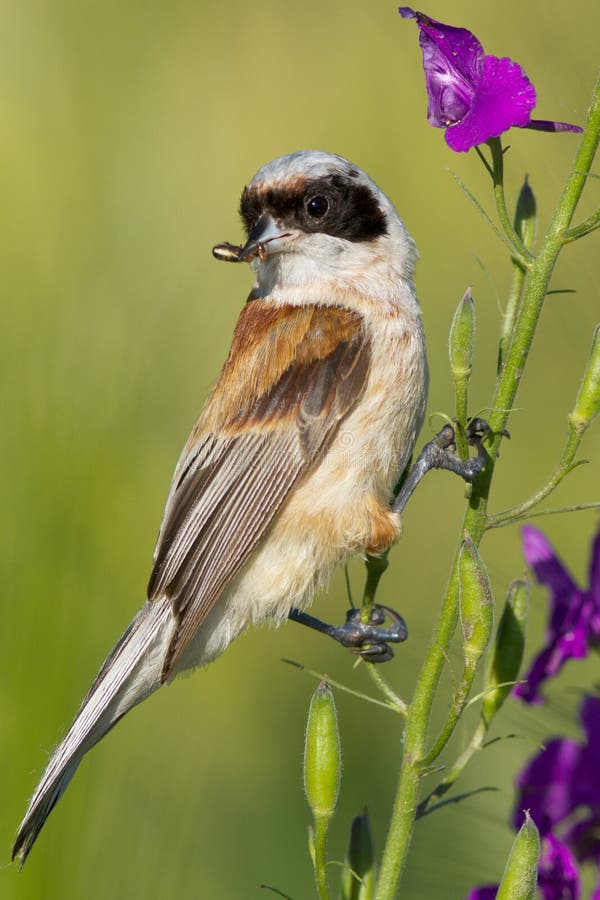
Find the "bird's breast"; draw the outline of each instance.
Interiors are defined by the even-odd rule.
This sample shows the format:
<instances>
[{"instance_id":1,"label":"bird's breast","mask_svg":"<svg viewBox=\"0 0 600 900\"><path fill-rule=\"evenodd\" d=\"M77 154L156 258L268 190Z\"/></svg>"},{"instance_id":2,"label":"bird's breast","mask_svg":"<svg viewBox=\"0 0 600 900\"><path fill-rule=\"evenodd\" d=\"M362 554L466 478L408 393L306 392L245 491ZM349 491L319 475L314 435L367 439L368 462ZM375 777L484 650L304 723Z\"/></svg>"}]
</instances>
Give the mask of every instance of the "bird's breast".
<instances>
[{"instance_id":1,"label":"bird's breast","mask_svg":"<svg viewBox=\"0 0 600 900\"><path fill-rule=\"evenodd\" d=\"M392 491L412 452L425 415L428 375L423 332L420 315L388 317L369 321L369 335L371 342L371 367L364 391L354 410L341 422L336 435L329 448L295 492L283 512L279 526L293 528L295 532L316 529L324 540L343 552L367 549L373 552L389 546L398 535L399 521L388 511Z\"/></svg>"}]
</instances>

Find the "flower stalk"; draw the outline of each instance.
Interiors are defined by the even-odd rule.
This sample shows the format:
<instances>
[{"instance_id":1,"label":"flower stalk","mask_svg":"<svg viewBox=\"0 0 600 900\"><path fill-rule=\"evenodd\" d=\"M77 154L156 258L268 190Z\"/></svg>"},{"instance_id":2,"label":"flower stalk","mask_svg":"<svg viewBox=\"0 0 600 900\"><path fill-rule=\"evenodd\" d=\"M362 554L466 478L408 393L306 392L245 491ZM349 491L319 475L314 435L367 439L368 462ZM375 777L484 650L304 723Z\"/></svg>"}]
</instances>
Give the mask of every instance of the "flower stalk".
<instances>
[{"instance_id":1,"label":"flower stalk","mask_svg":"<svg viewBox=\"0 0 600 900\"><path fill-rule=\"evenodd\" d=\"M572 169L549 226L528 269L523 288L522 300L515 316L513 329L505 360L498 378L491 406L490 424L492 432L488 444L489 461L484 472L475 480L460 534L468 533L476 548L479 544L487 527L487 508L495 464L527 361L554 267L563 246L595 155L600 138L600 80L596 87L587 122ZM376 900L393 900L405 865L417 810L425 760L432 761L428 749L428 729L434 697L449 651L450 643L458 621L459 601L459 547L456 554L440 617L436 624L432 641L421 670L407 715L400 776L377 886ZM443 730L444 740L434 741L436 752L441 752L447 741Z\"/></svg>"},{"instance_id":2,"label":"flower stalk","mask_svg":"<svg viewBox=\"0 0 600 900\"><path fill-rule=\"evenodd\" d=\"M457 450L461 459L466 460L469 454L466 432L468 413L468 389L472 371L473 360L475 325L474 305L469 287L465 293L456 310L450 330L449 347L450 370L454 381L456 401L456 417L457 421L456 436Z\"/></svg>"},{"instance_id":3,"label":"flower stalk","mask_svg":"<svg viewBox=\"0 0 600 900\"><path fill-rule=\"evenodd\" d=\"M505 360L514 325L514 321L520 302L525 280L526 270L518 261L513 260L513 275L507 303L502 322L498 356L498 374ZM537 210L535 197L526 176L517 201L515 216L514 230L528 251L532 251L535 239L537 219Z\"/></svg>"}]
</instances>

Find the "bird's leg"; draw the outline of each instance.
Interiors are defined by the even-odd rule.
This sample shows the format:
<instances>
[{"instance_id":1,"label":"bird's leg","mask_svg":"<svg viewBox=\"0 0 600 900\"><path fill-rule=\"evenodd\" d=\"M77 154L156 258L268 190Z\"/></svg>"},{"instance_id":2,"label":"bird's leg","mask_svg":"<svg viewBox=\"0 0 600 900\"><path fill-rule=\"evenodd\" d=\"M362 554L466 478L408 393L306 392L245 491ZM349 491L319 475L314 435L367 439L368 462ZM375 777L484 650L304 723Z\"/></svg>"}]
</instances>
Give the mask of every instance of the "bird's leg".
<instances>
[{"instance_id":1,"label":"bird's leg","mask_svg":"<svg viewBox=\"0 0 600 900\"><path fill-rule=\"evenodd\" d=\"M406 640L408 632L403 617L388 607L373 603L370 613L370 622L362 622L363 609L350 609L346 615L346 622L341 626L329 625L304 612L294 609L289 614L290 619L305 625L331 637L369 662L382 662L390 660L394 654L388 643L399 643ZM448 424L426 445L402 482L392 506L392 511L398 513L402 512L418 484L430 469L447 469L471 483L483 469L487 460L487 454L481 442L489 432L489 425L482 419L476 418L470 420L466 428L468 443L476 448L477 456L463 461L455 455L456 446L454 428ZM392 622L390 626L384 626L386 616Z\"/></svg>"},{"instance_id":2,"label":"bird's leg","mask_svg":"<svg viewBox=\"0 0 600 900\"><path fill-rule=\"evenodd\" d=\"M456 446L454 428L449 423L424 447L416 461L409 471L400 488L392 505L392 512L401 513L421 479L432 469L446 469L460 476L468 483L472 483L485 466L488 457L482 443L483 438L490 432L489 424L481 418L473 418L468 422L466 430L468 443L476 448L477 455L464 461L455 455Z\"/></svg>"},{"instance_id":3,"label":"bird's leg","mask_svg":"<svg viewBox=\"0 0 600 900\"><path fill-rule=\"evenodd\" d=\"M407 629L404 620L394 611L384 606L373 605L369 624L362 621L362 611L359 607L348 610L345 624L341 626L329 625L304 612L294 609L289 614L289 619L305 625L331 637L369 662L383 662L392 658L394 654L388 643L402 643L407 637ZM391 620L391 626L384 626L386 616Z\"/></svg>"}]
</instances>

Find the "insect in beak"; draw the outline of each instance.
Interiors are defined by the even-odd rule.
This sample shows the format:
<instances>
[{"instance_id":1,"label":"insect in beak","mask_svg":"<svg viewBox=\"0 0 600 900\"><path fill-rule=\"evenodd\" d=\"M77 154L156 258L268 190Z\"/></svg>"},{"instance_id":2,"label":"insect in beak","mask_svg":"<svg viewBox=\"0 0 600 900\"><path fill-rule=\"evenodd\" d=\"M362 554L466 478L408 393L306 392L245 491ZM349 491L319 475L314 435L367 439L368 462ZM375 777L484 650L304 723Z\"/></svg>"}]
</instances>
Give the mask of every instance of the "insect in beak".
<instances>
[{"instance_id":1,"label":"insect in beak","mask_svg":"<svg viewBox=\"0 0 600 900\"><path fill-rule=\"evenodd\" d=\"M262 260L271 252L276 252L281 246L275 243L279 240L290 236L289 232L282 231L281 227L277 224L269 214L263 213L252 229L244 246L233 245L227 242L215 245L212 251L214 257L222 261L239 262L248 262L257 257Z\"/></svg>"}]
</instances>

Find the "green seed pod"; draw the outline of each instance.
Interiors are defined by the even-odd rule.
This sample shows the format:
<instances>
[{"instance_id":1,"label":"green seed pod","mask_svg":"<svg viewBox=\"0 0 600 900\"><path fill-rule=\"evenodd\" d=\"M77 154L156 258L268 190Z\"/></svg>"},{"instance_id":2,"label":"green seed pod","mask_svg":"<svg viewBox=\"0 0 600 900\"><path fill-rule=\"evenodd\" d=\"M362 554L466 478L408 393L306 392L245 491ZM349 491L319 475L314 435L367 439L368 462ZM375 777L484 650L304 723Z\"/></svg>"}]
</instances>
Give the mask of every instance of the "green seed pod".
<instances>
[{"instance_id":1,"label":"green seed pod","mask_svg":"<svg viewBox=\"0 0 600 900\"><path fill-rule=\"evenodd\" d=\"M449 338L449 349L450 367L454 380L468 380L471 374L472 368L475 327L474 305L471 294L472 289L468 288L458 306L452 322Z\"/></svg>"},{"instance_id":2,"label":"green seed pod","mask_svg":"<svg viewBox=\"0 0 600 900\"><path fill-rule=\"evenodd\" d=\"M517 201L514 226L516 231L526 248L530 250L533 246L535 238L537 219L537 206L534 194L529 184L527 175L525 179Z\"/></svg>"},{"instance_id":3,"label":"green seed pod","mask_svg":"<svg viewBox=\"0 0 600 900\"><path fill-rule=\"evenodd\" d=\"M485 688L486 692L482 702L482 715L488 724L500 708L513 688L510 682L516 681L521 666L525 644L530 590L529 580L515 579L509 587L504 609L497 628L494 650L491 655L487 671Z\"/></svg>"},{"instance_id":4,"label":"green seed pod","mask_svg":"<svg viewBox=\"0 0 600 900\"><path fill-rule=\"evenodd\" d=\"M345 861L347 868L343 869L341 891L343 900L372 900L374 889L374 847L367 813L366 809L363 815L355 817L352 823L350 841ZM354 876L358 876L359 880Z\"/></svg>"},{"instance_id":5,"label":"green seed pod","mask_svg":"<svg viewBox=\"0 0 600 900\"><path fill-rule=\"evenodd\" d=\"M459 594L460 612L464 638L465 664L470 667L476 666L489 641L493 627L493 600L486 568L470 536L466 534L460 553L459 562Z\"/></svg>"},{"instance_id":6,"label":"green seed pod","mask_svg":"<svg viewBox=\"0 0 600 900\"><path fill-rule=\"evenodd\" d=\"M569 422L578 432L583 432L600 412L600 324L595 328L589 359L581 381L575 405L569 416Z\"/></svg>"},{"instance_id":7,"label":"green seed pod","mask_svg":"<svg viewBox=\"0 0 600 900\"><path fill-rule=\"evenodd\" d=\"M304 782L307 798L315 819L329 819L333 814L337 799L341 776L341 750L336 711L332 691L326 680L320 683L311 700L306 733L304 760Z\"/></svg>"},{"instance_id":8,"label":"green seed pod","mask_svg":"<svg viewBox=\"0 0 600 900\"><path fill-rule=\"evenodd\" d=\"M524 822L514 841L495 900L535 900L537 893L537 881L540 852L540 841L538 829L527 811Z\"/></svg>"}]
</instances>

